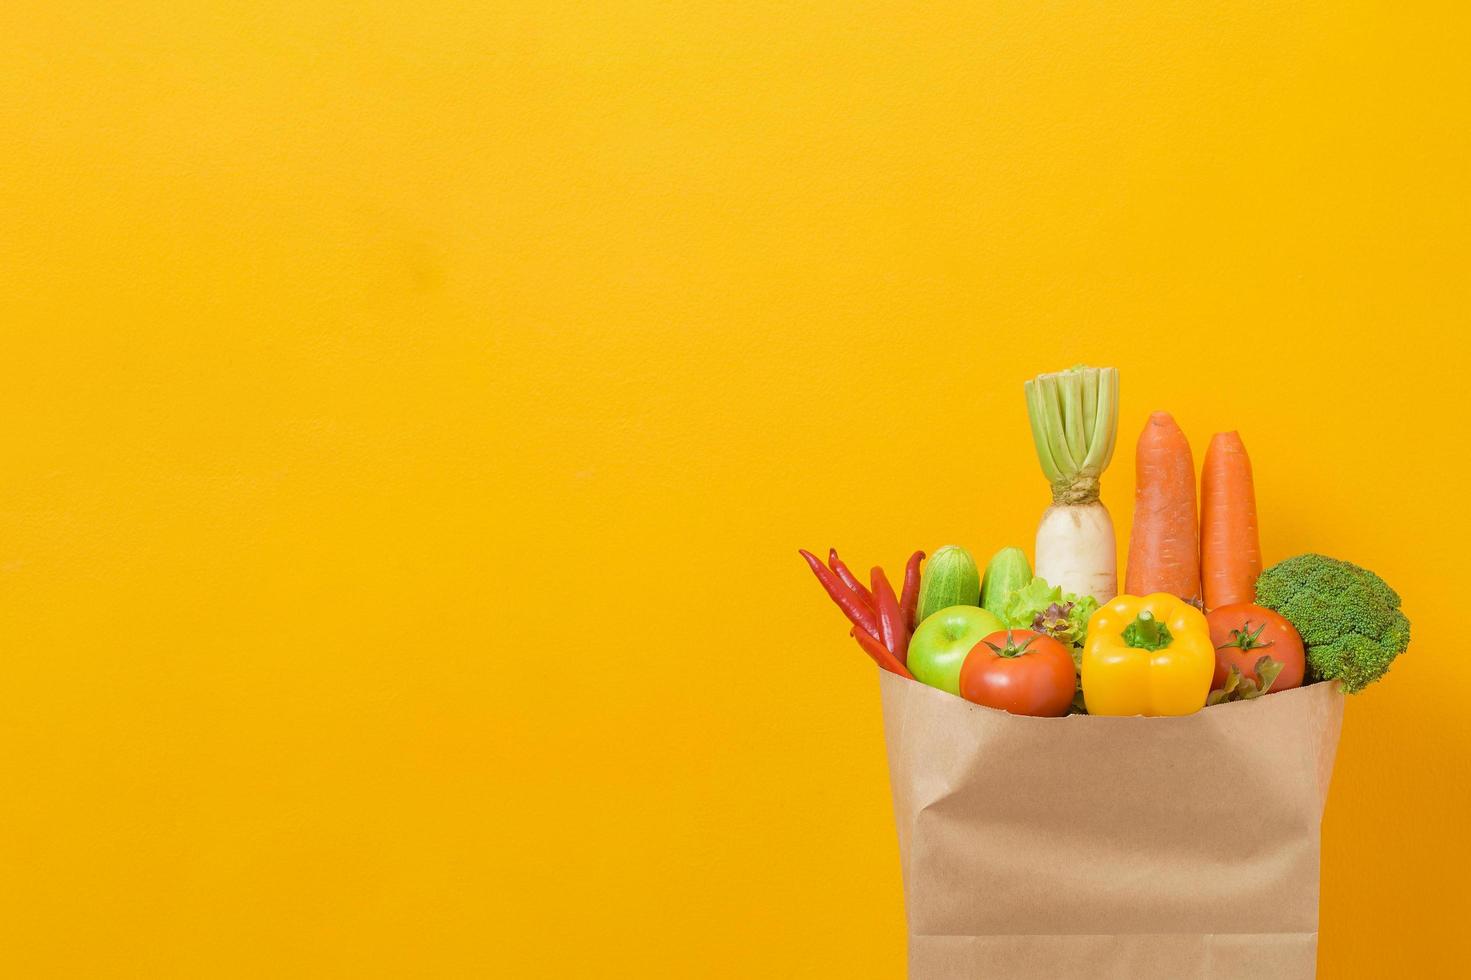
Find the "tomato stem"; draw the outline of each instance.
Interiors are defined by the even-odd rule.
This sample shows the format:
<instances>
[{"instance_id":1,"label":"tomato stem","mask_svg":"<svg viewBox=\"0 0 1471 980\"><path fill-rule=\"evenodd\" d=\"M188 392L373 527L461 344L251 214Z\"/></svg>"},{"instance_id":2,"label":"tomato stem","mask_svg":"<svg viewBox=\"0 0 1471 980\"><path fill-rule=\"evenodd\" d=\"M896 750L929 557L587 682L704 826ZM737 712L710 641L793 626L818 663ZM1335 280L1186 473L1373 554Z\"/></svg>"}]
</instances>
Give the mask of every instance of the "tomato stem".
<instances>
[{"instance_id":1,"label":"tomato stem","mask_svg":"<svg viewBox=\"0 0 1471 980\"><path fill-rule=\"evenodd\" d=\"M1219 649L1239 649L1245 651L1249 651L1271 647L1274 641L1261 642L1259 638L1268 624L1264 621L1255 631L1250 631L1250 620L1243 623L1243 628L1231 630L1228 642L1216 648Z\"/></svg>"},{"instance_id":2,"label":"tomato stem","mask_svg":"<svg viewBox=\"0 0 1471 980\"><path fill-rule=\"evenodd\" d=\"M1018 647L1015 643L1013 632L1008 629L1004 649L988 641L983 641L997 656L1008 658L1014 658L1026 653L1031 644L1037 639L1037 634L1028 637L1025 642Z\"/></svg>"}]
</instances>

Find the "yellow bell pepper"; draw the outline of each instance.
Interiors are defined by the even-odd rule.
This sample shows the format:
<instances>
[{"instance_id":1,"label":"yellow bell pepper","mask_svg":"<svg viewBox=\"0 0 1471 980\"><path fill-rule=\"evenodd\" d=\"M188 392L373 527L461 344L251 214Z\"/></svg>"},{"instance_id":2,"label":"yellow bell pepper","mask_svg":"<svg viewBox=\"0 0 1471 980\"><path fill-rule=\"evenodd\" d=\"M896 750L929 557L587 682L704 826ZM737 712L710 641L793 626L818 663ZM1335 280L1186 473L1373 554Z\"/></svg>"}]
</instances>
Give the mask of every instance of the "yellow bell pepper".
<instances>
[{"instance_id":1,"label":"yellow bell pepper","mask_svg":"<svg viewBox=\"0 0 1471 980\"><path fill-rule=\"evenodd\" d=\"M1135 715L1158 716L1191 714L1206 704L1217 659L1205 616L1195 607L1173 595L1158 593L1143 597L1120 595L1090 616L1082 658L1081 683L1088 713L1096 715Z\"/></svg>"}]
</instances>

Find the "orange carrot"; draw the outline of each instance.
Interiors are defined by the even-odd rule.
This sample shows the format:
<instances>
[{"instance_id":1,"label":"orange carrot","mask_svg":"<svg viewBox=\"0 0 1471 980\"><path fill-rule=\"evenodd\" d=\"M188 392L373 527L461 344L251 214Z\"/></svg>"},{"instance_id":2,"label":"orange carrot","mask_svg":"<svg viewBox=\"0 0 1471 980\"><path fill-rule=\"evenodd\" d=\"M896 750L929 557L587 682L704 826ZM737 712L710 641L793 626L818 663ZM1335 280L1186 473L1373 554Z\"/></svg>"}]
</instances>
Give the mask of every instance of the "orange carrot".
<instances>
[{"instance_id":1,"label":"orange carrot","mask_svg":"<svg viewBox=\"0 0 1471 980\"><path fill-rule=\"evenodd\" d=\"M1234 431L1214 434L1205 455L1201 480L1201 533L1200 556L1204 602L1207 610L1234 603L1250 603L1255 601L1255 582L1262 568L1251 464L1239 434Z\"/></svg>"},{"instance_id":2,"label":"orange carrot","mask_svg":"<svg viewBox=\"0 0 1471 980\"><path fill-rule=\"evenodd\" d=\"M1197 529L1195 474L1190 446L1183 432L1167 412L1153 412L1136 446L1136 495L1125 588L1128 594L1142 596L1158 592L1172 594L1192 602L1200 599L1199 539Z\"/></svg>"}]
</instances>

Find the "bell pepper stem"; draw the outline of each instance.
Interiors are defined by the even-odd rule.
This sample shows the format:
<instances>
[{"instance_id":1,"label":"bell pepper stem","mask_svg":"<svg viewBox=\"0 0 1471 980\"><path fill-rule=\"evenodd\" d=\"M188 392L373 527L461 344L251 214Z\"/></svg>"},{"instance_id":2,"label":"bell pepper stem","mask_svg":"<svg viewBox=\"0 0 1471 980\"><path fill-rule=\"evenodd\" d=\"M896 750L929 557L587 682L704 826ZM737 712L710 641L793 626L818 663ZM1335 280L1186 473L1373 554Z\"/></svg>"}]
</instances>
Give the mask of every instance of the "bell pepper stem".
<instances>
[{"instance_id":1,"label":"bell pepper stem","mask_svg":"<svg viewBox=\"0 0 1471 980\"><path fill-rule=\"evenodd\" d=\"M1169 646L1172 642L1173 638L1167 626L1147 610L1140 612L1137 618L1125 628L1122 634L1123 642L1130 647L1153 652Z\"/></svg>"}]
</instances>

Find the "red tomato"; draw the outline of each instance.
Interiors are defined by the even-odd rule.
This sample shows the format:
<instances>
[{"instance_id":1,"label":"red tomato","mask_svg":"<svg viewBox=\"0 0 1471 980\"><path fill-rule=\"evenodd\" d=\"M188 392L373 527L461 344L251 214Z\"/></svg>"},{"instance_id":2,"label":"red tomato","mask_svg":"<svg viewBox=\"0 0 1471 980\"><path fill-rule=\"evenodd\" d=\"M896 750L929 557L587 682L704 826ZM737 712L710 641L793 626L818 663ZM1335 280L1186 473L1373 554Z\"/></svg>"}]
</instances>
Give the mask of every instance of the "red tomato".
<instances>
[{"instance_id":1,"label":"red tomato","mask_svg":"<svg viewBox=\"0 0 1471 980\"><path fill-rule=\"evenodd\" d=\"M1225 683L1230 667L1236 666L1243 676L1261 683L1254 666L1263 655L1283 663L1282 669L1271 686L1270 692L1289 690L1301 685L1304 674L1304 647L1299 634L1290 622L1275 611L1249 603L1238 603L1218 607L1207 614L1212 643L1216 650L1217 663L1211 690L1221 689Z\"/></svg>"},{"instance_id":2,"label":"red tomato","mask_svg":"<svg viewBox=\"0 0 1471 980\"><path fill-rule=\"evenodd\" d=\"M1075 668L1068 650L1058 641L1044 634L1021 629L991 633L970 651L961 667L959 685L960 695L970 701L1016 714L1055 717L1066 714L1073 701L1076 679Z\"/></svg>"}]
</instances>

